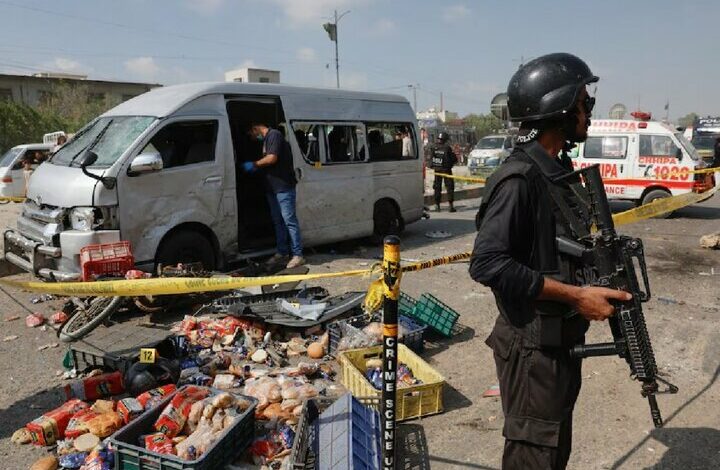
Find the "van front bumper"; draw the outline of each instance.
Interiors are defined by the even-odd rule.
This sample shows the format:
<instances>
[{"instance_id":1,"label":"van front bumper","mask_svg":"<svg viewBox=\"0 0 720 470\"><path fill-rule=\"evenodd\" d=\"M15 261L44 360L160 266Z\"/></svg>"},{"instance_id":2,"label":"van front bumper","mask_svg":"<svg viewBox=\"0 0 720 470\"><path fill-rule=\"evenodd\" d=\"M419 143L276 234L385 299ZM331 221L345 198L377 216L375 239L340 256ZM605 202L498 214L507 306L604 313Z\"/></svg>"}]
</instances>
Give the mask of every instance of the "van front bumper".
<instances>
[{"instance_id":1,"label":"van front bumper","mask_svg":"<svg viewBox=\"0 0 720 470\"><path fill-rule=\"evenodd\" d=\"M90 231L80 231L72 230L60 232L60 247L50 246L24 236L16 230L10 229L4 232L4 251L5 259L16 266L41 278L53 281L67 282L80 280L82 276L80 265L80 249L86 245L117 242L120 238L119 230Z\"/></svg>"}]
</instances>

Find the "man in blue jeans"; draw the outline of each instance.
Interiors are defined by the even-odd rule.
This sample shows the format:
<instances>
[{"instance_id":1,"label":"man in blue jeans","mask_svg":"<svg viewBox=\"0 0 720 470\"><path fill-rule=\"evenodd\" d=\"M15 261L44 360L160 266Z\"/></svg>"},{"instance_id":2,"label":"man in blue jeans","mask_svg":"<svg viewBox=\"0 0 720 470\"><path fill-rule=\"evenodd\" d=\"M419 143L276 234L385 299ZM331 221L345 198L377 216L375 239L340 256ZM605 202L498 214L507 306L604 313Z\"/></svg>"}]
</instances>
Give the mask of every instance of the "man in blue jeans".
<instances>
[{"instance_id":1,"label":"man in blue jeans","mask_svg":"<svg viewBox=\"0 0 720 470\"><path fill-rule=\"evenodd\" d=\"M270 209L275 231L277 247L277 253L267 261L273 264L286 260L292 255L287 264L286 268L292 268L303 265L305 261L302 255L302 243L299 224L296 214L296 180L294 174L291 150L289 145L280 131L270 128L265 123L253 123L249 132L252 137L263 142L263 156L260 160L253 162L243 162L242 167L246 173L253 173L261 169L264 173L266 181L266 194Z\"/></svg>"}]
</instances>

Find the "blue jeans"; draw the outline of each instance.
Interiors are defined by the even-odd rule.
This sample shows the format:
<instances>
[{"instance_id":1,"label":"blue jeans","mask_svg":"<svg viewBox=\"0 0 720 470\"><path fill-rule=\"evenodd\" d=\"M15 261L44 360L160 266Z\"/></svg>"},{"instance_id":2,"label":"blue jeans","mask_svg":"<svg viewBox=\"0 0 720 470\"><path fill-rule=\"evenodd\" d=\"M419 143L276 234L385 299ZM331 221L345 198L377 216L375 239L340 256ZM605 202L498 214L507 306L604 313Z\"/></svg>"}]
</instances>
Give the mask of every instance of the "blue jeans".
<instances>
[{"instance_id":1,"label":"blue jeans","mask_svg":"<svg viewBox=\"0 0 720 470\"><path fill-rule=\"evenodd\" d=\"M294 256L302 256L302 243L299 224L296 214L296 191L293 189L289 191L277 193L267 192L266 194L274 227L278 254L285 256L291 254Z\"/></svg>"}]
</instances>

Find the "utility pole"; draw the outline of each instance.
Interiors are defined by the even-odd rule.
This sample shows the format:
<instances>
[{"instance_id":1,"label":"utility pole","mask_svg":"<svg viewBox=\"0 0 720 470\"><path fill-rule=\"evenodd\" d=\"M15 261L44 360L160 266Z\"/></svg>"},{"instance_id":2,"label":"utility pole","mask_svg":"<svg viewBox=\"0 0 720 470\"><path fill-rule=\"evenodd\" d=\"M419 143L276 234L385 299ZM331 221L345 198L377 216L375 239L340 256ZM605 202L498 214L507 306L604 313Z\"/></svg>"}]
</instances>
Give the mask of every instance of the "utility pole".
<instances>
[{"instance_id":1,"label":"utility pole","mask_svg":"<svg viewBox=\"0 0 720 470\"><path fill-rule=\"evenodd\" d=\"M351 11L346 11L339 15L338 14L337 10L334 10L334 21L331 23L327 23L323 24L323 27L328 34L331 41L335 42L335 53L336 75L336 80L337 88L340 88L339 67L339 59L338 36L338 30L337 26L340 19Z\"/></svg>"},{"instance_id":2,"label":"utility pole","mask_svg":"<svg viewBox=\"0 0 720 470\"><path fill-rule=\"evenodd\" d=\"M413 109L416 114L417 112L417 92L416 94L418 84L410 84L407 86L413 90Z\"/></svg>"},{"instance_id":3,"label":"utility pole","mask_svg":"<svg viewBox=\"0 0 720 470\"><path fill-rule=\"evenodd\" d=\"M444 109L444 102L443 97L443 93L441 90L440 95L440 111L442 112Z\"/></svg>"}]
</instances>

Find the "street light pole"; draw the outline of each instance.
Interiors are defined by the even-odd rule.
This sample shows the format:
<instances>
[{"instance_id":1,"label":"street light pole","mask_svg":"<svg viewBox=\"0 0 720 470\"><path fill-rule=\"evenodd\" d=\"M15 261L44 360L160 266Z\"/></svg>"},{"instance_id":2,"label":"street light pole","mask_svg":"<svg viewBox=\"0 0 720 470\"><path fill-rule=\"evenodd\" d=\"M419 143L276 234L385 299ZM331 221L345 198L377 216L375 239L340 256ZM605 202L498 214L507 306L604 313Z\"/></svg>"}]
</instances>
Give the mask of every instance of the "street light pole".
<instances>
[{"instance_id":1,"label":"street light pole","mask_svg":"<svg viewBox=\"0 0 720 470\"><path fill-rule=\"evenodd\" d=\"M340 88L339 67L339 59L338 36L338 30L337 26L340 19L351 11L348 10L338 16L337 10L334 10L334 17L333 15L334 22L330 23L323 24L323 27L328 34L331 41L335 41L335 52L336 74L336 80L337 88Z\"/></svg>"}]
</instances>

